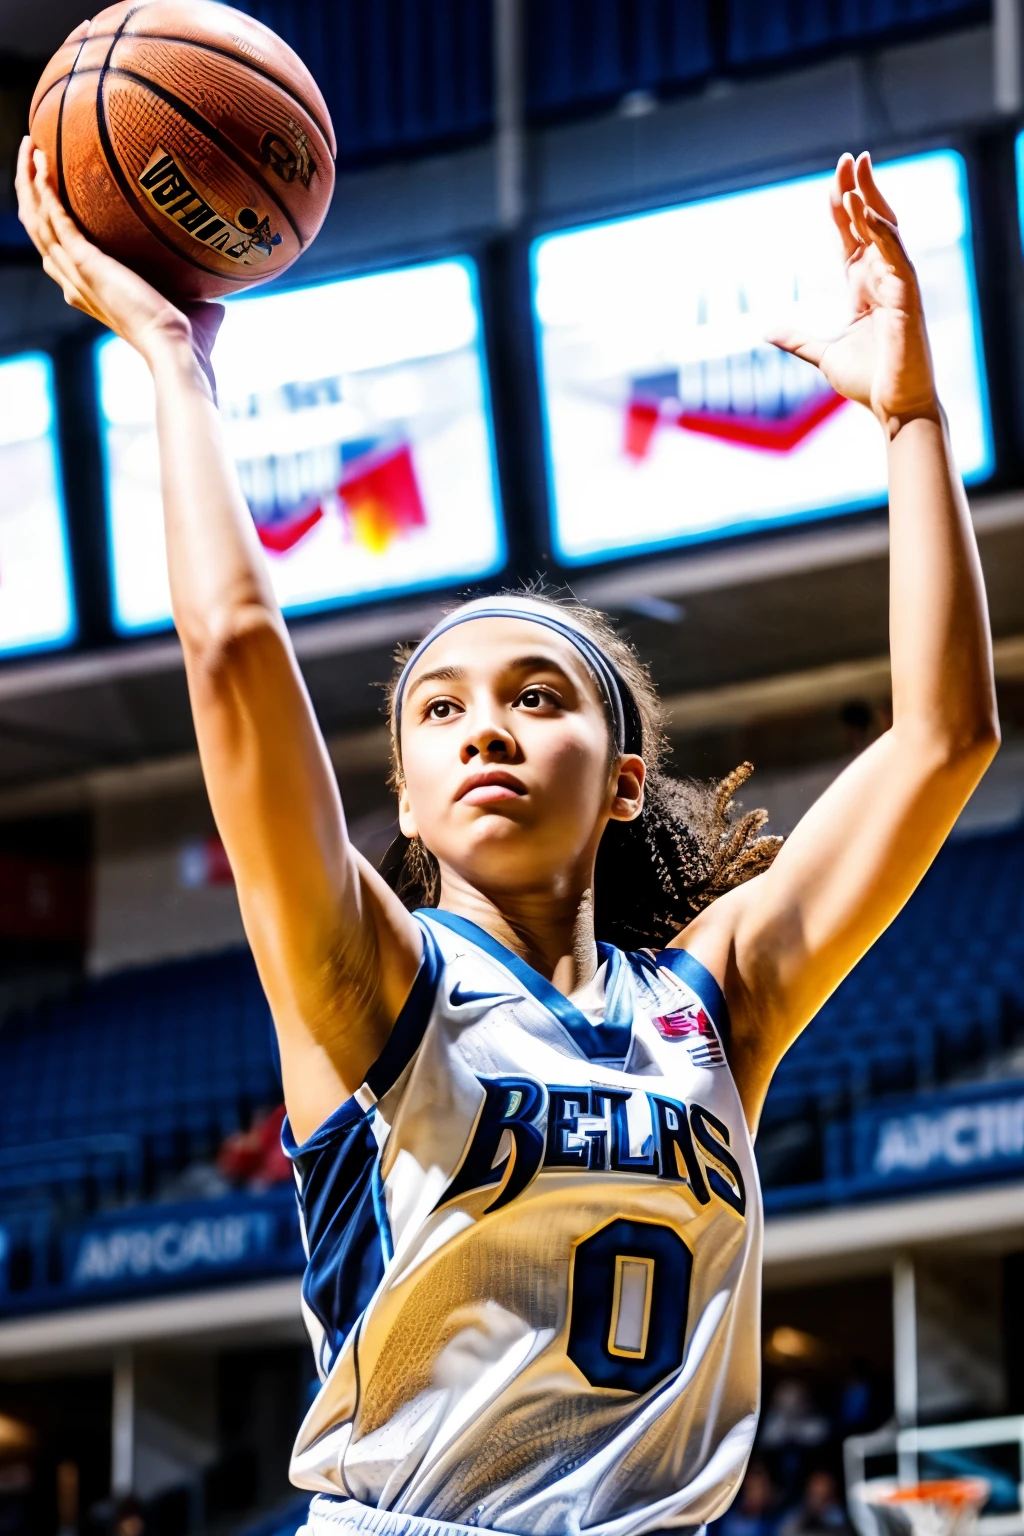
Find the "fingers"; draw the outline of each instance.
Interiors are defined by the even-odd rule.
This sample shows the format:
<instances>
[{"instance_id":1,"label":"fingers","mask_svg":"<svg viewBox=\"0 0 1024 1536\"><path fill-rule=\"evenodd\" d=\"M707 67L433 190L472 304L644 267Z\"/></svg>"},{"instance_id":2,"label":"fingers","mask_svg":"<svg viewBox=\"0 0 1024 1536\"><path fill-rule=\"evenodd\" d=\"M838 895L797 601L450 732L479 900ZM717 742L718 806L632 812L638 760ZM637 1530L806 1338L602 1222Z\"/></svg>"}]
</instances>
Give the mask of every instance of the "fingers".
<instances>
[{"instance_id":1,"label":"fingers","mask_svg":"<svg viewBox=\"0 0 1024 1536\"><path fill-rule=\"evenodd\" d=\"M866 216L866 206L858 191L854 190L844 193L843 204L852 236L858 248L871 243L872 235Z\"/></svg>"},{"instance_id":2,"label":"fingers","mask_svg":"<svg viewBox=\"0 0 1024 1536\"><path fill-rule=\"evenodd\" d=\"M833 219L836 225L843 243L844 256L847 260L856 253L860 243L851 229L849 215L844 205L845 195L855 189L856 185L854 160L852 155L846 153L839 159L830 189L830 205Z\"/></svg>"},{"instance_id":3,"label":"fingers","mask_svg":"<svg viewBox=\"0 0 1024 1536\"><path fill-rule=\"evenodd\" d=\"M830 192L830 202L833 218L843 240L844 254L847 261L868 245L875 245L892 270L903 276L909 276L913 269L898 231L896 214L878 187L869 152L863 152L855 161L851 155L845 154L840 158Z\"/></svg>"},{"instance_id":4,"label":"fingers","mask_svg":"<svg viewBox=\"0 0 1024 1536\"><path fill-rule=\"evenodd\" d=\"M869 152L864 151L857 159L854 169L856 185L866 205L874 210L895 227L898 222L896 214L878 187L874 174L874 170Z\"/></svg>"},{"instance_id":5,"label":"fingers","mask_svg":"<svg viewBox=\"0 0 1024 1536\"><path fill-rule=\"evenodd\" d=\"M781 332L767 335L765 339L771 344L814 365L819 366L829 344L826 340L808 336L795 332Z\"/></svg>"},{"instance_id":6,"label":"fingers","mask_svg":"<svg viewBox=\"0 0 1024 1536\"><path fill-rule=\"evenodd\" d=\"M94 248L83 235L60 201L48 176L46 160L42 152L37 150L35 154L36 161L40 211L49 223L55 237L73 260L80 264L87 261Z\"/></svg>"},{"instance_id":7,"label":"fingers","mask_svg":"<svg viewBox=\"0 0 1024 1536\"><path fill-rule=\"evenodd\" d=\"M844 201L852 226L863 245L875 245L892 271L904 278L910 278L913 274L913 268L895 224L872 207L868 206L858 191L846 193Z\"/></svg>"},{"instance_id":8,"label":"fingers","mask_svg":"<svg viewBox=\"0 0 1024 1536\"><path fill-rule=\"evenodd\" d=\"M16 181L19 199L19 215L42 257L43 270L60 286L69 305L97 319L98 314L89 292L86 268L93 248L81 234L59 200L48 177L46 157L27 137L20 146Z\"/></svg>"},{"instance_id":9,"label":"fingers","mask_svg":"<svg viewBox=\"0 0 1024 1536\"><path fill-rule=\"evenodd\" d=\"M39 230L39 195L35 180L31 139L24 137L19 148L15 181L19 213L19 219L33 243L42 252Z\"/></svg>"}]
</instances>

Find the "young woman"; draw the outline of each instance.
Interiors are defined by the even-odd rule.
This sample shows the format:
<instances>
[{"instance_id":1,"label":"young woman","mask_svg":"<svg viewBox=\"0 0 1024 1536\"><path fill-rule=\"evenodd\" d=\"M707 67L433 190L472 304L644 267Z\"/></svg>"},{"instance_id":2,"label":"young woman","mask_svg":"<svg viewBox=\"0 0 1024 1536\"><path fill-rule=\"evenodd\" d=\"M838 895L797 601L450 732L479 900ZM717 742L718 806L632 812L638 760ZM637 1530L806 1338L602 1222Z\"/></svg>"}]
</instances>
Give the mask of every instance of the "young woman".
<instances>
[{"instance_id":1,"label":"young woman","mask_svg":"<svg viewBox=\"0 0 1024 1536\"><path fill-rule=\"evenodd\" d=\"M598 615L526 595L479 600L452 611L406 660L392 691L395 777L403 842L395 884L426 909L413 912L349 843L336 784L224 443L208 380L210 311L180 312L140 279L90 246L63 212L28 142L17 173L22 218L68 302L109 325L143 354L155 380L170 579L206 782L280 1040L287 1110L285 1145L295 1164L310 1254L303 1304L323 1384L295 1445L293 1480L315 1492L309 1529L423 1533L474 1528L552 1536L696 1527L725 1508L741 1480L755 1430L759 1390L760 1201L751 1139L772 1073L788 1046L913 892L994 753L998 738L984 592L971 524L937 400L916 278L866 156L840 160L831 196L856 318L839 339L776 338L876 416L888 449L891 508L893 725L839 776L782 847L758 836L763 816L731 821L727 801L742 772L709 797L665 777L657 703L637 659Z\"/></svg>"}]
</instances>

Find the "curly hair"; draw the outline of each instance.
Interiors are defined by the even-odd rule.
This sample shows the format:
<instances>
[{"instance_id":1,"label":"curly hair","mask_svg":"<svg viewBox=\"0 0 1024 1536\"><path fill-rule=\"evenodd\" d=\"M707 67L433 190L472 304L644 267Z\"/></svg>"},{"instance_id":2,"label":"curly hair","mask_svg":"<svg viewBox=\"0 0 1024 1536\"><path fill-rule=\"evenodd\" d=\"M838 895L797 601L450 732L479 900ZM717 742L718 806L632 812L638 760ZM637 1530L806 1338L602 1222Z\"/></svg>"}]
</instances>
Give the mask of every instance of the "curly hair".
<instances>
[{"instance_id":1,"label":"curly hair","mask_svg":"<svg viewBox=\"0 0 1024 1536\"><path fill-rule=\"evenodd\" d=\"M594 896L596 936L621 948L662 947L720 895L767 869L783 839L761 834L769 813L759 808L741 814L733 799L754 769L745 761L717 784L673 777L665 767L669 752L664 711L648 670L631 644L617 633L609 617L566 594L529 589L524 594L551 606L581 627L613 662L634 696L642 727L641 753L647 767L644 808L639 818L629 823L610 822L602 836L596 863ZM437 906L440 885L439 864L419 838L398 837L385 857L381 872L409 908ZM403 782L396 730L395 696L400 673L414 647L406 646L396 652L396 670L386 690L392 745L391 785L398 790Z\"/></svg>"}]
</instances>

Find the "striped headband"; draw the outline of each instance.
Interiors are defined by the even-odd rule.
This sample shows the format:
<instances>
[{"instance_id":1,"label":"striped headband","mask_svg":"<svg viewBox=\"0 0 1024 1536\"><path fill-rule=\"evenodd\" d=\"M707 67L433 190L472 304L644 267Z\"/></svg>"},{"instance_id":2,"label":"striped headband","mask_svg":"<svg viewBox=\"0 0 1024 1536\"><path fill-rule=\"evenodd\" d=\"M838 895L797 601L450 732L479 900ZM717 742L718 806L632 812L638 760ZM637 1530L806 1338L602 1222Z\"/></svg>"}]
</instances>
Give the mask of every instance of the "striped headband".
<instances>
[{"instance_id":1,"label":"striped headband","mask_svg":"<svg viewBox=\"0 0 1024 1536\"><path fill-rule=\"evenodd\" d=\"M418 645L406 663L396 686L394 698L396 743L400 754L400 733L404 692L412 670L429 646L443 634L454 627L476 619L499 618L522 620L541 625L563 636L579 653L597 684L611 721L616 749L620 753L640 753L642 745L642 723L634 695L618 669L589 635L567 616L529 598L504 595L478 599L464 605L442 618Z\"/></svg>"}]
</instances>

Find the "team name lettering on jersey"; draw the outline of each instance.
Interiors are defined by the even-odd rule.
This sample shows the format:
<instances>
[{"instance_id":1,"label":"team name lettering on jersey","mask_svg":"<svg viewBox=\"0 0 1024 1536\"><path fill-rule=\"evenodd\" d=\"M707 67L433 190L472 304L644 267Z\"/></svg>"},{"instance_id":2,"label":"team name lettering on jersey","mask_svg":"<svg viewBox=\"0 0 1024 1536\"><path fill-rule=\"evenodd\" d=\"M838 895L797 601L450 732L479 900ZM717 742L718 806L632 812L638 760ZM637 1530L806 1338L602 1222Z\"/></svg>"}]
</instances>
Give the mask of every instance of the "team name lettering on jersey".
<instances>
[{"instance_id":1,"label":"team name lettering on jersey","mask_svg":"<svg viewBox=\"0 0 1024 1536\"><path fill-rule=\"evenodd\" d=\"M666 1095L597 1085L583 1086L545 1085L526 1077L478 1078L486 1096L463 1159L438 1203L438 1208L470 1192L497 1185L499 1190L485 1214L511 1203L543 1169L636 1174L687 1185L699 1204L707 1205L714 1195L743 1217L746 1209L746 1192L738 1162L730 1150L730 1130L711 1111L695 1102L688 1105ZM645 1132L638 1153L630 1121ZM511 1144L508 1154L497 1162L501 1142L507 1136Z\"/></svg>"}]
</instances>

